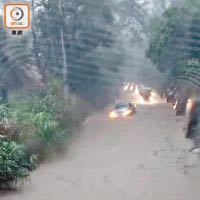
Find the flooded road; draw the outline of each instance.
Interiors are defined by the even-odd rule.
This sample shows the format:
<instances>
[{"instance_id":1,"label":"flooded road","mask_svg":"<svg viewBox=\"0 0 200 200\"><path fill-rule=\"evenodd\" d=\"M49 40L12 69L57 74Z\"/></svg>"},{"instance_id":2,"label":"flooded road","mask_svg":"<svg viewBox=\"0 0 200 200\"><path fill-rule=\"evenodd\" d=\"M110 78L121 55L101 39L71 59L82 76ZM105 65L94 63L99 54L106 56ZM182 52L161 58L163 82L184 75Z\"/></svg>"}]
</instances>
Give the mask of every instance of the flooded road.
<instances>
[{"instance_id":1,"label":"flooded road","mask_svg":"<svg viewBox=\"0 0 200 200\"><path fill-rule=\"evenodd\" d=\"M1 200L103 200L186 200L190 199L195 200L199 200L200 196L200 178L198 164L198 160L195 155L191 155L187 152L191 145L184 137L182 120L176 118L172 106L164 103L152 105L141 105L137 106L137 113L133 116L127 119L108 120L107 115L107 111L94 115L85 122L84 127L80 135L75 141L64 158L55 160L51 163L44 164L31 174L31 184L27 184L21 192L4 195L0 197Z\"/></svg>"}]
</instances>

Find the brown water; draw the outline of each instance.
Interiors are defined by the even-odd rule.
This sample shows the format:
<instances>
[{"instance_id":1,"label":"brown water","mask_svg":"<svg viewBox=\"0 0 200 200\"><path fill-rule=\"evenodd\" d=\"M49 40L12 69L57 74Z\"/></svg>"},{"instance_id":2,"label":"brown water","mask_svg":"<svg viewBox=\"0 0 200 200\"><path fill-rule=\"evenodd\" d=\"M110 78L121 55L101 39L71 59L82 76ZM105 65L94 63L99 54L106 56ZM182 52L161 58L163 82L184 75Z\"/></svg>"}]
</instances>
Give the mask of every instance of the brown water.
<instances>
[{"instance_id":1,"label":"brown water","mask_svg":"<svg viewBox=\"0 0 200 200\"><path fill-rule=\"evenodd\" d=\"M153 105L141 105L137 107L137 114L127 119L108 120L106 111L90 117L85 123L79 138L75 140L63 159L57 159L53 162L44 164L31 174L31 184L27 184L21 192L7 194L0 196L0 200L190 200L200 200L200 180L198 164L198 160L195 156L188 153L191 143L184 138L182 129L183 125L181 120L176 121L171 105L163 104L157 104Z\"/></svg>"}]
</instances>

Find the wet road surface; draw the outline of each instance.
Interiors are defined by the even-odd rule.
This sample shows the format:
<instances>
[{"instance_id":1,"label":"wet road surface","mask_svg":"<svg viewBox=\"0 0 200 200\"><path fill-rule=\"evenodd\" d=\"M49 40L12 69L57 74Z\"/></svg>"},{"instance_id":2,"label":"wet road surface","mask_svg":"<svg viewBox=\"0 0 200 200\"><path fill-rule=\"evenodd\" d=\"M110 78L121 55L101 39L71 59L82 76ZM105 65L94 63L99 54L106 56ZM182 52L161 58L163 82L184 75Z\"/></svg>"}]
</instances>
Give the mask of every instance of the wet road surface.
<instances>
[{"instance_id":1,"label":"wet road surface","mask_svg":"<svg viewBox=\"0 0 200 200\"><path fill-rule=\"evenodd\" d=\"M194 156L187 152L191 145L184 137L182 120L176 118L171 105L162 103L153 105L138 105L136 114L130 118L111 120L107 118L107 111L102 112L95 115L86 120L84 127L79 136L70 147L65 157L42 165L31 175L31 183L25 185L24 189L20 192L0 196L0 200L190 200L200 200L200 179L198 163L198 159Z\"/></svg>"}]
</instances>

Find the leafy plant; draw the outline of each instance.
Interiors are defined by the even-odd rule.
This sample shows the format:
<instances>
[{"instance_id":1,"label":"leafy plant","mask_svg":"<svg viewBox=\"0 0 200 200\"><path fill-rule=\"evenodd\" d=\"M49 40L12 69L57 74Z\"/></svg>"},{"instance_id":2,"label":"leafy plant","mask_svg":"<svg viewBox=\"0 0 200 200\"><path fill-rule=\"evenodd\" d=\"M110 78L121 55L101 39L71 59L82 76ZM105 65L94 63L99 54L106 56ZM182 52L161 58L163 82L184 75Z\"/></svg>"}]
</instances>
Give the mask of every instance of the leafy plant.
<instances>
[{"instance_id":1,"label":"leafy plant","mask_svg":"<svg viewBox=\"0 0 200 200\"><path fill-rule=\"evenodd\" d=\"M38 94L33 96L24 97L23 99L14 97L9 100L9 106L10 110L9 114L9 118L16 126L19 130L20 134L19 137L19 141L23 143L27 148L30 154L38 154L40 159L47 157L50 153L50 151L56 152L62 150L68 140L72 135L73 130L79 126L83 120L86 115L82 104L79 106L80 102L73 103L73 100L65 99L62 93L63 89L62 91L60 84L54 82L49 85L49 88L42 91Z\"/></svg>"},{"instance_id":2,"label":"leafy plant","mask_svg":"<svg viewBox=\"0 0 200 200\"><path fill-rule=\"evenodd\" d=\"M29 156L26 152L25 148L21 145L17 144L17 143L6 138L0 138L0 188L6 185L11 186L12 184L16 184L19 179L26 179L29 175L29 171L34 169L35 167L35 157L33 156Z\"/></svg>"}]
</instances>

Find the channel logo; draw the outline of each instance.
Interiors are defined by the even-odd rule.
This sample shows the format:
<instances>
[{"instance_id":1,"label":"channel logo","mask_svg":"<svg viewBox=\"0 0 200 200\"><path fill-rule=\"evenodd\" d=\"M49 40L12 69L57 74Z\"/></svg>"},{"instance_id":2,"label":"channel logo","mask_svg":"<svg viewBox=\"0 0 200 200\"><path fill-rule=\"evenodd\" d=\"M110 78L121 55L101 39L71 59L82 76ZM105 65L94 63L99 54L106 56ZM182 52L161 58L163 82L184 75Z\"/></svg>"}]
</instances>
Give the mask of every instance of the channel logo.
<instances>
[{"instance_id":1,"label":"channel logo","mask_svg":"<svg viewBox=\"0 0 200 200\"><path fill-rule=\"evenodd\" d=\"M30 8L29 4L6 4L4 7L4 27L8 29L28 29L30 26Z\"/></svg>"}]
</instances>

